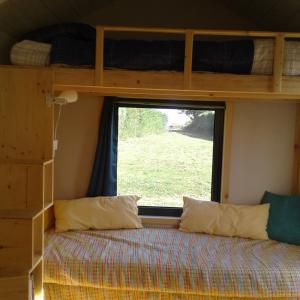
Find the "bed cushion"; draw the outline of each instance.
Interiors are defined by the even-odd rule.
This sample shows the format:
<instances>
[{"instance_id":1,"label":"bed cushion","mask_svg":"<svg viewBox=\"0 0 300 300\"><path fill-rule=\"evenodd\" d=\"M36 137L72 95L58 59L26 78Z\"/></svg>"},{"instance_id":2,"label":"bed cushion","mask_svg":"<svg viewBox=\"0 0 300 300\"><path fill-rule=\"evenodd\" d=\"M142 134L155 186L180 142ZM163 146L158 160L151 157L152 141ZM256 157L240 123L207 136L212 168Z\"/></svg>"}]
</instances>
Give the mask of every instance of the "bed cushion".
<instances>
[{"instance_id":1,"label":"bed cushion","mask_svg":"<svg viewBox=\"0 0 300 300\"><path fill-rule=\"evenodd\" d=\"M300 247L269 240L265 241L223 237L196 233L186 233L174 228L141 228L143 229L119 230L85 231L58 233L51 231L46 233L45 240L44 270L45 294L49 294L48 287L51 285L62 286L63 289L69 286L74 287L71 291L86 289L92 289L90 298L75 296L68 299L112 299L111 295L120 294L154 293L151 299L261 299L297 299L300 295ZM129 297L123 299L150 299L141 297Z\"/></svg>"},{"instance_id":2,"label":"bed cushion","mask_svg":"<svg viewBox=\"0 0 300 300\"><path fill-rule=\"evenodd\" d=\"M106 229L136 228L140 228L142 227L140 218L138 216L137 200L141 199L137 196L116 196L112 197L100 197L84 198L72 200L57 200L54 202L55 224L55 228L57 232L62 232L70 230Z\"/></svg>"},{"instance_id":3,"label":"bed cushion","mask_svg":"<svg viewBox=\"0 0 300 300\"><path fill-rule=\"evenodd\" d=\"M46 43L37 42L29 40L24 40L15 44L14 44L11 50L10 55L10 59L12 64L16 65L39 66L45 66L49 64L51 45Z\"/></svg>"},{"instance_id":4,"label":"bed cushion","mask_svg":"<svg viewBox=\"0 0 300 300\"><path fill-rule=\"evenodd\" d=\"M271 205L270 209L270 213L267 230L270 238L276 240L284 242L293 244L300 245L300 196L287 196L274 194L266 191L264 195L261 203L268 203Z\"/></svg>"},{"instance_id":5,"label":"bed cushion","mask_svg":"<svg viewBox=\"0 0 300 300\"><path fill-rule=\"evenodd\" d=\"M255 239L260 239L265 240L269 238L266 230L267 226L269 211L269 204L257 205L243 205L225 204L209 201L203 201L187 197L183 197L184 202L183 213L181 217L180 230L190 232L197 232L225 236L232 236Z\"/></svg>"}]
</instances>

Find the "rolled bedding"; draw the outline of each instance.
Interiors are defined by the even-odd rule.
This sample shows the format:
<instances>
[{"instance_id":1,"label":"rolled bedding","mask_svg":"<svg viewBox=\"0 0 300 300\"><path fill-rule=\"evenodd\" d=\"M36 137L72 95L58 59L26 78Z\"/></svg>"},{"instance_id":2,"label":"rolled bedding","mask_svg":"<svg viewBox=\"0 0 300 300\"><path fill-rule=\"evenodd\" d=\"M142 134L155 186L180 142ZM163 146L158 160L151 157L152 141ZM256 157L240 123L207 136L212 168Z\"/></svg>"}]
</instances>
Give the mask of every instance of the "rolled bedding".
<instances>
[{"instance_id":1,"label":"rolled bedding","mask_svg":"<svg viewBox=\"0 0 300 300\"><path fill-rule=\"evenodd\" d=\"M275 44L273 39L254 39L254 55L252 67L251 74L264 74L269 75L273 73L273 69L274 49ZM285 45L284 58L283 75L295 76L300 75L300 41L286 41Z\"/></svg>"},{"instance_id":2,"label":"rolled bedding","mask_svg":"<svg viewBox=\"0 0 300 300\"><path fill-rule=\"evenodd\" d=\"M36 66L45 66L49 65L50 61L51 44L38 42L30 40L24 40L15 44L14 44L12 48L10 53L10 57L11 63L15 65Z\"/></svg>"}]
</instances>

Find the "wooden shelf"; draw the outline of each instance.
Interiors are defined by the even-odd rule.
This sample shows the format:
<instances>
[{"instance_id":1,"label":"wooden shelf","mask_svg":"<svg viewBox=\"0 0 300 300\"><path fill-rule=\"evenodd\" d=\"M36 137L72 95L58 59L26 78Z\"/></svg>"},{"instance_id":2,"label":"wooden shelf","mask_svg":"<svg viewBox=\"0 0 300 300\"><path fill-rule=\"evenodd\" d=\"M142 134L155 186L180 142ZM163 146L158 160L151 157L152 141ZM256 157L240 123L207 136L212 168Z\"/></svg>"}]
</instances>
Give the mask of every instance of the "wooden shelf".
<instances>
[{"instance_id":1,"label":"wooden shelf","mask_svg":"<svg viewBox=\"0 0 300 300\"><path fill-rule=\"evenodd\" d=\"M32 281L33 281L34 289L33 291L35 300L42 300L44 299L43 294L43 260L40 260L39 262L34 269L30 272L29 277L29 288L31 288ZM31 291L29 291L29 294L33 292Z\"/></svg>"},{"instance_id":2,"label":"wooden shelf","mask_svg":"<svg viewBox=\"0 0 300 300\"><path fill-rule=\"evenodd\" d=\"M29 291L28 281L29 277L28 274L13 274L15 275L6 274L6 276L0 276L0 299L7 300L29 299L28 295Z\"/></svg>"},{"instance_id":3,"label":"wooden shelf","mask_svg":"<svg viewBox=\"0 0 300 300\"><path fill-rule=\"evenodd\" d=\"M54 173L54 169L53 171L54 165L54 163L52 162L45 165L44 164L43 175L43 205L44 209L48 207L53 204L53 195L54 193L53 188L54 188L53 184L54 178L53 179Z\"/></svg>"},{"instance_id":4,"label":"wooden shelf","mask_svg":"<svg viewBox=\"0 0 300 300\"><path fill-rule=\"evenodd\" d=\"M166 89L164 88L142 88L122 87L96 86L74 85L66 85L58 84L53 87L55 91L75 90L80 93L88 93L103 96L117 96L137 98L156 99L166 99L199 100L203 99L220 100L229 98L249 101L250 99L254 100L273 101L271 102L287 100L299 102L300 100L300 93L292 92L261 92L259 91L253 92L234 90L229 91L207 90Z\"/></svg>"},{"instance_id":5,"label":"wooden shelf","mask_svg":"<svg viewBox=\"0 0 300 300\"><path fill-rule=\"evenodd\" d=\"M21 164L8 162L0 163L0 196L1 200L0 205L0 210L3 209L11 210L16 209L27 209L30 211L35 210L39 211L53 202L53 160L47 160L49 161L44 161L40 164L29 164L25 162Z\"/></svg>"},{"instance_id":6,"label":"wooden shelf","mask_svg":"<svg viewBox=\"0 0 300 300\"><path fill-rule=\"evenodd\" d=\"M11 269L3 270L0 273L0 299L11 300L19 300L32 299L31 295L34 293L34 300L43 300L43 265L43 261L41 257L37 262L35 266L29 271L23 272L17 270ZM32 279L34 282L34 291L32 288Z\"/></svg>"},{"instance_id":7,"label":"wooden shelf","mask_svg":"<svg viewBox=\"0 0 300 300\"><path fill-rule=\"evenodd\" d=\"M33 219L32 234L32 266L34 266L40 259L43 256L44 240L43 236L44 232L44 224L43 213L37 216L37 217Z\"/></svg>"},{"instance_id":8,"label":"wooden shelf","mask_svg":"<svg viewBox=\"0 0 300 300\"><path fill-rule=\"evenodd\" d=\"M0 159L0 164L13 164L30 166L33 165L46 165L53 162L55 160L51 159L36 160L18 159L9 159L11 158L3 159L4 158Z\"/></svg>"},{"instance_id":9,"label":"wooden shelf","mask_svg":"<svg viewBox=\"0 0 300 300\"><path fill-rule=\"evenodd\" d=\"M43 211L42 210L38 210L20 209L0 209L0 219L33 219L40 215Z\"/></svg>"},{"instance_id":10,"label":"wooden shelf","mask_svg":"<svg viewBox=\"0 0 300 300\"><path fill-rule=\"evenodd\" d=\"M43 233L44 231L43 210L39 211L15 210L0 210L0 265L0 269L8 269L24 271L30 269L42 258L43 252ZM16 235L11 233L15 232L19 233Z\"/></svg>"}]
</instances>

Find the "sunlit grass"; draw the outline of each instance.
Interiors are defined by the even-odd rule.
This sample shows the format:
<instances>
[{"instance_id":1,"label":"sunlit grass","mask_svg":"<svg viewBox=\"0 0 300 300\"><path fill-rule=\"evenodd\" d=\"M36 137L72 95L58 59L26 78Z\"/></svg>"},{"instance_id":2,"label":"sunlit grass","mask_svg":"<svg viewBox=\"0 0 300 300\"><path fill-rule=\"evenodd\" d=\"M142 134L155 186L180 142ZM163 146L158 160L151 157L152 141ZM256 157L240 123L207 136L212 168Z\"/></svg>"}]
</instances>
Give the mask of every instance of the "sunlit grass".
<instances>
[{"instance_id":1,"label":"sunlit grass","mask_svg":"<svg viewBox=\"0 0 300 300\"><path fill-rule=\"evenodd\" d=\"M213 142L197 138L190 137L176 132L167 132L162 134L146 136L138 138L130 138L126 140L119 140L118 151L118 194L136 194L144 197L139 201L139 205L166 206L182 206L182 195L188 195L210 200L211 189L212 161Z\"/></svg>"}]
</instances>

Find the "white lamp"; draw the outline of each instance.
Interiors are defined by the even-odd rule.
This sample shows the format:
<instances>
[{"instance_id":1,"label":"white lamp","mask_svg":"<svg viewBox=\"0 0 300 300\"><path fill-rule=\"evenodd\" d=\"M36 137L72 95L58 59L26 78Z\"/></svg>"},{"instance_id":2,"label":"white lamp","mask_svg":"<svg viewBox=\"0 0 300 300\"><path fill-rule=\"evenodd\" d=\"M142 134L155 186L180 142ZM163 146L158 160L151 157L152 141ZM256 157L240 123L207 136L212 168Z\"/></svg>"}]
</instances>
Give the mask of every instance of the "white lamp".
<instances>
[{"instance_id":1,"label":"white lamp","mask_svg":"<svg viewBox=\"0 0 300 300\"><path fill-rule=\"evenodd\" d=\"M57 132L61 116L62 110L62 106L68 104L75 103L78 99L78 93L74 90L67 90L62 92L57 96L55 97L47 95L46 98L46 103L50 105L50 104L54 104L59 105L59 107L57 119L55 123L54 134L53 148L54 152L58 149L58 145Z\"/></svg>"},{"instance_id":2,"label":"white lamp","mask_svg":"<svg viewBox=\"0 0 300 300\"><path fill-rule=\"evenodd\" d=\"M51 104L65 105L67 104L76 102L78 99L78 93L74 90L67 90L62 92L57 96L46 95L46 103Z\"/></svg>"}]
</instances>

